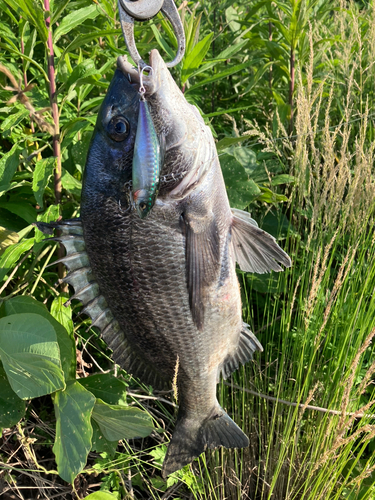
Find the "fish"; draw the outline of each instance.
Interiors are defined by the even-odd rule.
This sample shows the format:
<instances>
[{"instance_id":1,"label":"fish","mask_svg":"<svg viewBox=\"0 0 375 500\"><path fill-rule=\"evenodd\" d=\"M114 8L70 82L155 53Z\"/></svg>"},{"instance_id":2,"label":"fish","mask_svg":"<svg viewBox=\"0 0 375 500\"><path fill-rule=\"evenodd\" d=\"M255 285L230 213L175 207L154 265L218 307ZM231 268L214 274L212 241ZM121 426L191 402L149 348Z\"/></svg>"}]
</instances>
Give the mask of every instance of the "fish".
<instances>
[{"instance_id":1,"label":"fish","mask_svg":"<svg viewBox=\"0 0 375 500\"><path fill-rule=\"evenodd\" d=\"M245 272L264 273L290 267L291 261L272 236L260 229L249 213L230 207L212 133L195 106L189 104L173 79L158 51L152 50L149 57L152 70L144 79L147 101L156 133L165 137L165 156L160 175L159 190L152 209L144 219L140 217L132 202L130 189L139 110L139 73L123 56L118 59L117 68L99 112L84 170L80 219L61 221L55 225L61 231L56 238L66 247L66 256L62 259L69 271L64 280L75 288L75 293L70 300L79 299L84 305L83 312L89 315L112 351L112 358L129 373L155 388L177 387L178 411L175 426L162 467L163 478L191 462L207 449L248 447L249 438L219 404L216 395L216 388L221 376L226 379L241 365L252 359L255 352L264 348L242 319L240 288L236 273L236 264Z\"/></svg>"},{"instance_id":2,"label":"fish","mask_svg":"<svg viewBox=\"0 0 375 500\"><path fill-rule=\"evenodd\" d=\"M147 101L141 96L139 106L139 114L133 159L132 172L132 185L133 199L138 215L142 218L146 217L152 208L155 202L158 193L160 180L160 170L164 160L164 154L165 144L164 135L158 137L153 124Z\"/></svg>"}]
</instances>

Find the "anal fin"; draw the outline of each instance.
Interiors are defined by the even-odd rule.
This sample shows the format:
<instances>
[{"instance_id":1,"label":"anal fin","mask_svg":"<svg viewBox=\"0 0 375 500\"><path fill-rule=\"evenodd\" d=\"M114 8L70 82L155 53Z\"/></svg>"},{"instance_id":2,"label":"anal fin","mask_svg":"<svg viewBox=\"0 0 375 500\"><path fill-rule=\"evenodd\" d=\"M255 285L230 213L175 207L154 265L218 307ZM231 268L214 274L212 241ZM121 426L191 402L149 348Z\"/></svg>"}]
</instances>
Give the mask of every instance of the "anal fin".
<instances>
[{"instance_id":1,"label":"anal fin","mask_svg":"<svg viewBox=\"0 0 375 500\"><path fill-rule=\"evenodd\" d=\"M254 334L248 329L249 324L243 323L239 343L235 351L227 356L225 360L221 369L221 372L224 379L227 379L231 374L233 372L239 368L240 364L244 364L251 360L255 352L258 351L262 352L263 348L261 344Z\"/></svg>"}]
</instances>

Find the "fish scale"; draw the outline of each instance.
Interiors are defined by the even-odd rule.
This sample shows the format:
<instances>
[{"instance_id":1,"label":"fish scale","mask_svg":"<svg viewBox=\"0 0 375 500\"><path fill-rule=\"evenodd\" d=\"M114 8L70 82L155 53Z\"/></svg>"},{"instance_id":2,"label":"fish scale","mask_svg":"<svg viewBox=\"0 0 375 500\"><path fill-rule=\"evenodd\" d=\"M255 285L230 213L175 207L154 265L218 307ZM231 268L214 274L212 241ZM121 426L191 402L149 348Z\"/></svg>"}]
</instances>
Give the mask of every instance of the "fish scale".
<instances>
[{"instance_id":1,"label":"fish scale","mask_svg":"<svg viewBox=\"0 0 375 500\"><path fill-rule=\"evenodd\" d=\"M108 302L113 304L112 311L122 327L126 330L128 337L141 346L147 345L146 357L153 363L161 345L165 345L165 336L176 329L176 317L179 321L180 335L176 335L170 354L170 372L173 372L178 352L184 352L188 357L198 350L207 349L207 345L202 348L200 339L190 334L195 330L189 309L185 273L185 268L181 265L176 244L176 235L167 228L162 237L163 245L160 244L161 224L158 225L156 230L152 220L153 214L150 215L150 222L140 220L136 214L132 214L113 233L107 222L103 221L106 232L105 242L100 242L100 249L90 245L89 255L90 261L96 275L99 279L100 287ZM94 241L98 228L98 222L93 227L92 233L86 215L85 234L86 241ZM101 255L110 253L117 258L109 258L110 265L102 259ZM82 214L90 213L90 218L97 219L89 205ZM180 256L184 257L183 240L180 236ZM132 244L128 254L125 242L130 241L130 233ZM205 363L195 357L195 362L198 366ZM154 264L162 260L166 265L161 267ZM162 283L170 286L159 286L156 290L155 283ZM153 319L157 317L157 328ZM165 367L165 359L162 363L163 370ZM117 235L120 229L121 238ZM145 231L149 237L144 237Z\"/></svg>"}]
</instances>

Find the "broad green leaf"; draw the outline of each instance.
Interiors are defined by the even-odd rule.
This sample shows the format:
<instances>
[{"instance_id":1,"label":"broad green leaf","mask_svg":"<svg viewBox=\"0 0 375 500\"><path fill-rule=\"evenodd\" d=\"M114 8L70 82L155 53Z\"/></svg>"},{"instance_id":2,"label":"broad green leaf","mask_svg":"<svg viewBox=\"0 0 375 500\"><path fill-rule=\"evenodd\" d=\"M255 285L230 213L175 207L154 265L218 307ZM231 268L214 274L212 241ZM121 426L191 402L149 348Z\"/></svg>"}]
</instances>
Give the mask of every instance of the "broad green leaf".
<instances>
[{"instance_id":1,"label":"broad green leaf","mask_svg":"<svg viewBox=\"0 0 375 500\"><path fill-rule=\"evenodd\" d=\"M251 137L247 135L243 135L245 136L235 137L227 137L223 139L222 139L216 144L216 148L218 152L223 150L235 144L251 139Z\"/></svg>"},{"instance_id":2,"label":"broad green leaf","mask_svg":"<svg viewBox=\"0 0 375 500\"><path fill-rule=\"evenodd\" d=\"M199 67L207 53L210 47L213 36L213 33L210 33L202 40L196 44L191 52L184 58L183 65L181 75L181 81L183 85L186 82L195 69Z\"/></svg>"},{"instance_id":3,"label":"broad green leaf","mask_svg":"<svg viewBox=\"0 0 375 500\"><path fill-rule=\"evenodd\" d=\"M82 182L77 179L73 176L66 170L63 167L62 172L62 176L61 180L63 188L72 193L75 197L80 198L82 186Z\"/></svg>"},{"instance_id":4,"label":"broad green leaf","mask_svg":"<svg viewBox=\"0 0 375 500\"><path fill-rule=\"evenodd\" d=\"M92 493L86 497L85 496L85 500L118 500L118 496L114 494L104 491L98 491L93 493Z\"/></svg>"},{"instance_id":5,"label":"broad green leaf","mask_svg":"<svg viewBox=\"0 0 375 500\"><path fill-rule=\"evenodd\" d=\"M287 184L292 183L295 181L295 177L291 175L285 174L280 174L282 175L278 175L272 178L271 185L274 186L282 184Z\"/></svg>"},{"instance_id":6,"label":"broad green leaf","mask_svg":"<svg viewBox=\"0 0 375 500\"><path fill-rule=\"evenodd\" d=\"M258 198L261 201L268 203L277 203L281 202L288 201L288 198L284 195L276 193L267 188L263 187L261 187L261 193Z\"/></svg>"},{"instance_id":7,"label":"broad green leaf","mask_svg":"<svg viewBox=\"0 0 375 500\"><path fill-rule=\"evenodd\" d=\"M34 243L34 237L29 239L25 239L14 245L7 247L0 257L0 281L3 281L7 274L15 265L19 259L22 254L30 250Z\"/></svg>"},{"instance_id":8,"label":"broad green leaf","mask_svg":"<svg viewBox=\"0 0 375 500\"><path fill-rule=\"evenodd\" d=\"M30 224L34 223L36 221L37 215L36 209L29 203L20 200L16 202L10 201L5 202L0 202L0 208L5 209L14 214L20 217Z\"/></svg>"},{"instance_id":9,"label":"broad green leaf","mask_svg":"<svg viewBox=\"0 0 375 500\"><path fill-rule=\"evenodd\" d=\"M122 380L115 377L109 373L104 374L100 373L79 379L79 382L97 398L99 398L108 404L117 405L126 405L126 400L127 384Z\"/></svg>"},{"instance_id":10,"label":"broad green leaf","mask_svg":"<svg viewBox=\"0 0 375 500\"><path fill-rule=\"evenodd\" d=\"M16 424L24 416L26 405L24 401L20 399L12 389L10 385L4 369L0 361L0 388L1 386L0 395L0 435L2 428L9 428Z\"/></svg>"},{"instance_id":11,"label":"broad green leaf","mask_svg":"<svg viewBox=\"0 0 375 500\"><path fill-rule=\"evenodd\" d=\"M72 336L74 327L72 319L72 309L70 305L66 307L67 298L60 296L54 299L52 303L50 312L52 316L58 321L58 323L64 327Z\"/></svg>"},{"instance_id":12,"label":"broad green leaf","mask_svg":"<svg viewBox=\"0 0 375 500\"><path fill-rule=\"evenodd\" d=\"M72 153L75 164L81 165L82 169L85 165L88 151L90 144L92 135L92 131L88 131L83 133L80 140L75 143L72 147Z\"/></svg>"},{"instance_id":13,"label":"broad green leaf","mask_svg":"<svg viewBox=\"0 0 375 500\"><path fill-rule=\"evenodd\" d=\"M59 218L60 214L60 205L50 205L44 213L37 216L37 221L49 223L47 222L54 222ZM35 227L35 242L38 243L49 237L41 231Z\"/></svg>"},{"instance_id":14,"label":"broad green leaf","mask_svg":"<svg viewBox=\"0 0 375 500\"><path fill-rule=\"evenodd\" d=\"M29 399L48 394L65 387L63 372L61 368L60 353L55 331L50 322L38 314L23 313L4 317L0 319L0 357L12 388L21 399Z\"/></svg>"},{"instance_id":15,"label":"broad green leaf","mask_svg":"<svg viewBox=\"0 0 375 500\"><path fill-rule=\"evenodd\" d=\"M43 4L36 0L5 0L6 3L19 14L21 14L23 18L28 20L30 24L37 28L41 39L44 42L46 42L48 37L48 32L45 21L44 17L44 13Z\"/></svg>"},{"instance_id":16,"label":"broad green leaf","mask_svg":"<svg viewBox=\"0 0 375 500\"><path fill-rule=\"evenodd\" d=\"M253 66L253 61L245 61L247 62L236 65L233 65L226 69L222 71L218 72L211 77L207 78L192 85L185 92L191 92L200 87L210 84L227 77L239 72L249 67Z\"/></svg>"},{"instance_id":17,"label":"broad green leaf","mask_svg":"<svg viewBox=\"0 0 375 500\"><path fill-rule=\"evenodd\" d=\"M2 306L4 309L6 316L22 314L27 313L39 314L43 316L49 315L48 311L45 305L29 296L23 296L19 295L21 296L14 297L8 300L4 301Z\"/></svg>"},{"instance_id":18,"label":"broad green leaf","mask_svg":"<svg viewBox=\"0 0 375 500\"><path fill-rule=\"evenodd\" d=\"M94 62L90 59L86 59L77 65L69 77L66 83L59 90L60 93L64 87L70 88L74 88L78 85L81 85L87 83L98 83L97 80L101 77L101 73L95 66Z\"/></svg>"},{"instance_id":19,"label":"broad green leaf","mask_svg":"<svg viewBox=\"0 0 375 500\"><path fill-rule=\"evenodd\" d=\"M19 157L21 150L19 145L15 144L10 151L2 155L0 159L0 195L7 191L9 188L13 177L16 171L19 164Z\"/></svg>"},{"instance_id":20,"label":"broad green leaf","mask_svg":"<svg viewBox=\"0 0 375 500\"><path fill-rule=\"evenodd\" d=\"M231 31L236 32L241 29L241 25L238 21L239 19L239 15L236 9L232 6L230 6L225 10L225 14L227 22L231 30Z\"/></svg>"},{"instance_id":21,"label":"broad green leaf","mask_svg":"<svg viewBox=\"0 0 375 500\"><path fill-rule=\"evenodd\" d=\"M73 29L88 19L95 19L100 13L99 8L94 4L74 11L69 14L65 17L63 19L57 28L54 33L54 43L55 45L62 36L67 34Z\"/></svg>"},{"instance_id":22,"label":"broad green leaf","mask_svg":"<svg viewBox=\"0 0 375 500\"><path fill-rule=\"evenodd\" d=\"M50 3L52 15L51 16L51 25L56 23L55 22L59 19L60 15L68 4L70 3L70 0L51 0L51 3Z\"/></svg>"},{"instance_id":23,"label":"broad green leaf","mask_svg":"<svg viewBox=\"0 0 375 500\"><path fill-rule=\"evenodd\" d=\"M36 201L43 209L43 195L46 187L53 173L55 167L56 161L56 157L47 157L49 158L44 158L36 162L35 169L33 177L33 182L32 187Z\"/></svg>"},{"instance_id":24,"label":"broad green leaf","mask_svg":"<svg viewBox=\"0 0 375 500\"><path fill-rule=\"evenodd\" d=\"M110 457L114 457L118 445L118 441L108 441L104 436L95 420L91 419L91 423L93 430L92 443L91 450L99 453L103 453L103 452L107 453Z\"/></svg>"},{"instance_id":25,"label":"broad green leaf","mask_svg":"<svg viewBox=\"0 0 375 500\"><path fill-rule=\"evenodd\" d=\"M0 252L9 246L18 243L19 239L19 236L17 232L12 231L8 230L5 228L0 226Z\"/></svg>"},{"instance_id":26,"label":"broad green leaf","mask_svg":"<svg viewBox=\"0 0 375 500\"><path fill-rule=\"evenodd\" d=\"M146 412L134 407L114 405L109 405L105 403L101 399L97 399L91 416L95 420L104 436L109 441L117 441L121 439L127 439L145 437L149 435L154 429L151 418Z\"/></svg>"},{"instance_id":27,"label":"broad green leaf","mask_svg":"<svg viewBox=\"0 0 375 500\"><path fill-rule=\"evenodd\" d=\"M56 417L56 433L55 442L53 448L60 477L66 481L72 484L75 478L82 470L86 463L88 454L91 448L92 428L90 421L92 412L95 402L95 397L85 389L77 381L72 381L67 384L65 391L60 391L55 394L53 399Z\"/></svg>"},{"instance_id":28,"label":"broad green leaf","mask_svg":"<svg viewBox=\"0 0 375 500\"><path fill-rule=\"evenodd\" d=\"M160 32L156 26L157 25L151 24L151 28L156 40L160 46L162 48L163 48L170 58L172 60L174 59L175 55L172 49L164 39L161 35Z\"/></svg>"},{"instance_id":29,"label":"broad green leaf","mask_svg":"<svg viewBox=\"0 0 375 500\"><path fill-rule=\"evenodd\" d=\"M66 380L76 380L76 347L73 330L72 311L70 306L65 307L66 298L60 296L53 301L51 308L52 317L50 319L55 328L57 335L57 339L59 344L62 366Z\"/></svg>"},{"instance_id":30,"label":"broad green leaf","mask_svg":"<svg viewBox=\"0 0 375 500\"><path fill-rule=\"evenodd\" d=\"M232 152L233 150L233 155L236 159L236 160L240 162L243 167L249 172L258 166L257 158L255 152L249 148L244 146L239 146L237 147L233 147Z\"/></svg>"},{"instance_id":31,"label":"broad green leaf","mask_svg":"<svg viewBox=\"0 0 375 500\"><path fill-rule=\"evenodd\" d=\"M249 178L243 167L232 155L225 154L220 157L220 162L230 203L233 208L244 209L255 199L261 194L261 191L255 182Z\"/></svg>"},{"instance_id":32,"label":"broad green leaf","mask_svg":"<svg viewBox=\"0 0 375 500\"><path fill-rule=\"evenodd\" d=\"M55 299L52 306L53 315L49 313L46 307L40 302L28 296L18 296L4 302L5 313L9 316L25 313L31 313L38 314L49 321L55 332L60 352L60 357L62 369L66 380L74 380L76 377L76 349L72 325L65 315L71 316L71 309L67 310L63 305L67 299L62 297ZM69 327L65 328L65 323Z\"/></svg>"},{"instance_id":33,"label":"broad green leaf","mask_svg":"<svg viewBox=\"0 0 375 500\"><path fill-rule=\"evenodd\" d=\"M76 49L84 45L93 40L97 40L102 37L113 35L118 35L122 33L121 29L114 29L110 30L94 30L90 33L78 34L70 44L66 48L62 54L58 63L57 64L57 69L60 64L64 61L65 55L71 53Z\"/></svg>"}]
</instances>

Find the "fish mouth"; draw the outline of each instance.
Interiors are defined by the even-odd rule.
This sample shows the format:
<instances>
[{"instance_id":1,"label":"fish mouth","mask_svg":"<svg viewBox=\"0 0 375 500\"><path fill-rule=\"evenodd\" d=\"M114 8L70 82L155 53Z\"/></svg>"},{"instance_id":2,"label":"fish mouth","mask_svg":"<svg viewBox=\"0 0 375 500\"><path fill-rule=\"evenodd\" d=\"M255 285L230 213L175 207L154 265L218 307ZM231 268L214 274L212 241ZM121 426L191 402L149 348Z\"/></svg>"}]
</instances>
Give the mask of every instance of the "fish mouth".
<instances>
[{"instance_id":1,"label":"fish mouth","mask_svg":"<svg viewBox=\"0 0 375 500\"><path fill-rule=\"evenodd\" d=\"M163 71L168 70L164 62L157 49L154 49L150 52L149 65L150 70L147 71L147 67L142 73L142 82L146 90L146 95L152 95L157 92L159 86L160 76ZM139 91L140 81L140 73L137 67L134 67L127 59L127 55L119 56L117 60L117 68L129 79L130 83L134 84Z\"/></svg>"}]
</instances>

